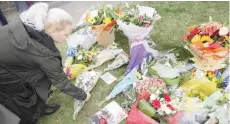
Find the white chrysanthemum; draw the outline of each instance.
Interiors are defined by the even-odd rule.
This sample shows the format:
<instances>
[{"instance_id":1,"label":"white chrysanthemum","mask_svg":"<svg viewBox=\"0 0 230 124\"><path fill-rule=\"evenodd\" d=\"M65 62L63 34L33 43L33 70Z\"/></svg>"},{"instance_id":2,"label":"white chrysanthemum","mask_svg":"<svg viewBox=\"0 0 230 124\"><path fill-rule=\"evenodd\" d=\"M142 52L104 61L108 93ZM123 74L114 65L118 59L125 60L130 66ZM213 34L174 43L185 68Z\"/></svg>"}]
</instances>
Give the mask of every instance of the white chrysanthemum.
<instances>
[{"instance_id":1,"label":"white chrysanthemum","mask_svg":"<svg viewBox=\"0 0 230 124\"><path fill-rule=\"evenodd\" d=\"M222 27L221 29L220 27L219 34L221 36L225 36L229 31L227 27Z\"/></svg>"},{"instance_id":2,"label":"white chrysanthemum","mask_svg":"<svg viewBox=\"0 0 230 124\"><path fill-rule=\"evenodd\" d=\"M151 94L150 99L150 101L152 101L158 98L158 96L154 94Z\"/></svg>"}]
</instances>

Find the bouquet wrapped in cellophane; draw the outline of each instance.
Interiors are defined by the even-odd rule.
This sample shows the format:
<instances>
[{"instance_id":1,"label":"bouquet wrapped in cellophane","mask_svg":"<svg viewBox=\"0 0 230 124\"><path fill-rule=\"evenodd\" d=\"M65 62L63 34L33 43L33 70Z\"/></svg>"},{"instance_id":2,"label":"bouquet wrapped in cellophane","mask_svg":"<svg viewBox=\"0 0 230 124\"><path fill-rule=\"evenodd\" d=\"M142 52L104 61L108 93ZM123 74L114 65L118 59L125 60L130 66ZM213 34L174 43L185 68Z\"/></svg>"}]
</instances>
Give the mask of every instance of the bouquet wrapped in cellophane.
<instances>
[{"instance_id":1,"label":"bouquet wrapped in cellophane","mask_svg":"<svg viewBox=\"0 0 230 124\"><path fill-rule=\"evenodd\" d=\"M129 39L130 47L130 56L131 56L129 64L126 70L126 73L128 73L134 68L140 69L140 67L144 59L148 59L157 54L157 51L153 49L148 45L149 40L148 42L146 39L149 35L148 34L152 31L155 21L160 19L160 17L156 12L154 8L144 6L140 6L138 5L133 8L126 4L127 6L122 8L121 13L117 21L119 27L128 38Z\"/></svg>"},{"instance_id":2,"label":"bouquet wrapped in cellophane","mask_svg":"<svg viewBox=\"0 0 230 124\"><path fill-rule=\"evenodd\" d=\"M105 5L97 9L91 11L87 11L83 17L85 23L89 24L96 33L96 39L99 45L106 47L110 45L115 41L115 37L114 30L115 26L117 23L115 19L120 13L120 9L117 9L111 5Z\"/></svg>"},{"instance_id":3,"label":"bouquet wrapped in cellophane","mask_svg":"<svg viewBox=\"0 0 230 124\"><path fill-rule=\"evenodd\" d=\"M183 40L188 42L189 49L191 53L192 53L194 57L193 59L196 64L197 67L203 70L210 71L212 71L220 69L225 67L226 66L224 63L227 58L229 53L228 48L229 50L229 29L222 24L224 23L216 22L203 23L205 24L195 25L188 28L188 31L186 35L182 37L182 41Z\"/></svg>"},{"instance_id":4,"label":"bouquet wrapped in cellophane","mask_svg":"<svg viewBox=\"0 0 230 124\"><path fill-rule=\"evenodd\" d=\"M128 38L130 42L142 41L150 32L153 28L154 23L161 18L157 13L155 9L150 7L145 6L141 6L137 5L136 7L132 8L127 4L127 6L123 8L117 22L118 22L119 27L124 33Z\"/></svg>"},{"instance_id":5,"label":"bouquet wrapped in cellophane","mask_svg":"<svg viewBox=\"0 0 230 124\"><path fill-rule=\"evenodd\" d=\"M100 72L97 72L93 70L91 71L86 71L81 73L76 80L75 86L76 86L83 89L84 91L89 93L93 88L96 84L101 74ZM74 111L73 118L75 121L77 114L78 116L78 114L83 107L85 103L85 101L75 100L74 107Z\"/></svg>"}]
</instances>

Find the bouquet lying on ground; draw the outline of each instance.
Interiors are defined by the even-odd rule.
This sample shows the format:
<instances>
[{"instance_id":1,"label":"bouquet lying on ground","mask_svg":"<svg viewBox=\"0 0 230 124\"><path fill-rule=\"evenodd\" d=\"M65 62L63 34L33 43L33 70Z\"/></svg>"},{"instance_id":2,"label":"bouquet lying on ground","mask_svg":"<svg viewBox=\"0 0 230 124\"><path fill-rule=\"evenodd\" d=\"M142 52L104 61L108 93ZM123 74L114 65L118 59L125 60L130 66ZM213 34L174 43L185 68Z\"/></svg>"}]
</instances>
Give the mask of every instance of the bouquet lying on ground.
<instances>
[{"instance_id":1,"label":"bouquet lying on ground","mask_svg":"<svg viewBox=\"0 0 230 124\"><path fill-rule=\"evenodd\" d=\"M163 121L165 121L161 119L167 119L163 117L170 117L175 114L179 111L181 111L182 101L182 97L184 96L170 96L167 88L165 84L162 80L155 78L147 78L142 81L137 83L136 88L137 86L137 91L139 94L140 97L142 94L147 92L149 94L149 98L145 98L138 101L137 106L138 110L139 110L149 117L155 119L153 120Z\"/></svg>"},{"instance_id":2,"label":"bouquet lying on ground","mask_svg":"<svg viewBox=\"0 0 230 124\"><path fill-rule=\"evenodd\" d=\"M84 91L89 93L93 88L96 84L101 74L100 72L97 72L93 70L91 71L86 71L81 73L76 80L75 86L76 86L83 89ZM83 107L85 103L85 101L77 100L75 100L74 106L74 110L73 119L75 120L78 114Z\"/></svg>"},{"instance_id":3,"label":"bouquet lying on ground","mask_svg":"<svg viewBox=\"0 0 230 124\"><path fill-rule=\"evenodd\" d=\"M230 33L228 28L223 25L223 23L217 22L209 22L207 23L206 23L189 27L186 35L182 37L182 40L187 41L191 52L193 54L195 63L200 68L204 70L216 70L224 67L225 65L223 64L227 57L228 57L229 39L229 35Z\"/></svg>"},{"instance_id":4,"label":"bouquet lying on ground","mask_svg":"<svg viewBox=\"0 0 230 124\"><path fill-rule=\"evenodd\" d=\"M83 49L80 47L78 47L78 50L75 54L76 60L77 62L85 65L88 66L91 64L93 64L94 61L96 56L99 52L96 48L96 47L91 49L91 50L88 51Z\"/></svg>"},{"instance_id":5,"label":"bouquet lying on ground","mask_svg":"<svg viewBox=\"0 0 230 124\"><path fill-rule=\"evenodd\" d=\"M210 72L211 71L207 72L199 69L195 69L191 76L189 80L183 83L182 87L185 91L187 96L190 97L198 97L199 99L204 100L213 93L217 91L218 89L216 88L222 88L223 86L221 75L220 71Z\"/></svg>"}]
</instances>

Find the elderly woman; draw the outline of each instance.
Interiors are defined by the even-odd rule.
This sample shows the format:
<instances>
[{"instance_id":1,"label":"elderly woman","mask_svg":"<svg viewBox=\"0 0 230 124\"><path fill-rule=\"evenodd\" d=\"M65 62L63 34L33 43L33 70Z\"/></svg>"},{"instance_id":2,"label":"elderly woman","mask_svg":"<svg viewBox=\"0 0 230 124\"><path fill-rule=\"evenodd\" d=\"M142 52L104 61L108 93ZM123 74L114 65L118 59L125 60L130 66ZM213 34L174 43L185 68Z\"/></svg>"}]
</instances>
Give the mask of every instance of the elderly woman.
<instances>
[{"instance_id":1,"label":"elderly woman","mask_svg":"<svg viewBox=\"0 0 230 124\"><path fill-rule=\"evenodd\" d=\"M48 97L51 83L55 85L58 89L68 95L69 95L78 100L83 100L87 101L90 99L90 95L79 88L74 86L67 78L62 68L62 63L60 53L54 43L64 43L72 31L72 18L68 13L61 9L56 8L48 9L48 4L44 3L37 3L21 14L19 19L15 19L13 23L0 28L0 37L1 41L0 50L0 104L20 118L20 124L35 124L42 114L53 114L61 105L52 105L46 104Z\"/></svg>"}]
</instances>

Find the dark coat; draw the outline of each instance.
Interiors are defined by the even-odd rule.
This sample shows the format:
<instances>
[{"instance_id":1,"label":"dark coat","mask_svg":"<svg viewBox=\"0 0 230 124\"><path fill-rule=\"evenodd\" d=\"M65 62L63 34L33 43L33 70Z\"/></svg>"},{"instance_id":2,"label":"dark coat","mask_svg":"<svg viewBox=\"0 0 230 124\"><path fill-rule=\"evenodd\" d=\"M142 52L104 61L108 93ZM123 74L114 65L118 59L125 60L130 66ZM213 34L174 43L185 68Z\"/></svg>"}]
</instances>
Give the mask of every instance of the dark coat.
<instances>
[{"instance_id":1,"label":"dark coat","mask_svg":"<svg viewBox=\"0 0 230 124\"><path fill-rule=\"evenodd\" d=\"M60 53L56 47L52 39L47 35L45 33L36 31L29 27L24 26L20 19L16 19L12 24L2 27L0 27L0 103L10 110L22 119L25 118L37 118L40 116L41 112L44 107L44 102L48 97L48 91L50 86L50 82L55 85L58 89L66 94L71 96L79 100L85 100L87 96L85 92L81 89L74 86L67 78L62 68L61 59Z\"/></svg>"}]
</instances>

